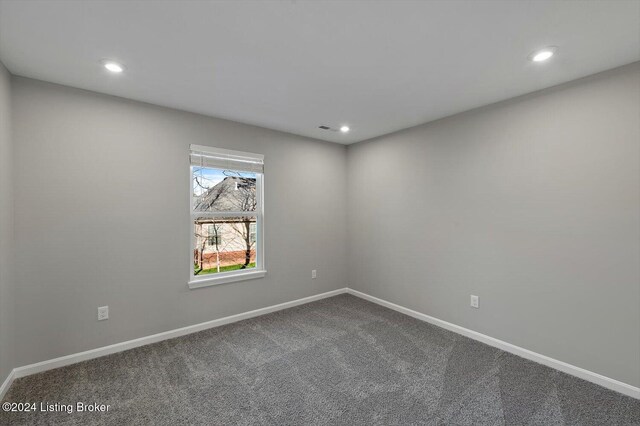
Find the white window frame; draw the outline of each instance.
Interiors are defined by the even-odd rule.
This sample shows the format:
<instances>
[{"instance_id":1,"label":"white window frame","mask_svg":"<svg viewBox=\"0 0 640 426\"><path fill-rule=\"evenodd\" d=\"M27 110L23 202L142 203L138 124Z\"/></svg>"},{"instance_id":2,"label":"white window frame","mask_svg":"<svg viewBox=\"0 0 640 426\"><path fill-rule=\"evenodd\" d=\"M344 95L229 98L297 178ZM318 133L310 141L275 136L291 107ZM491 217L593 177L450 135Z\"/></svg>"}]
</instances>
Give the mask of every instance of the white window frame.
<instances>
[{"instance_id":1,"label":"white window frame","mask_svg":"<svg viewBox=\"0 0 640 426\"><path fill-rule=\"evenodd\" d=\"M260 278L266 276L264 233L264 173L256 173L256 210L251 212L235 212L231 211L217 212L195 212L193 208L193 173L194 165L190 164L189 183L189 218L190 222L189 226L190 234L189 278L188 287L192 289ZM237 270L201 276L194 275L193 258L193 253L195 245L194 219L198 217L225 217L228 216L256 216L256 268ZM191 145L191 151L204 152L222 156L235 156L254 159L263 161L263 155L203 146Z\"/></svg>"}]
</instances>

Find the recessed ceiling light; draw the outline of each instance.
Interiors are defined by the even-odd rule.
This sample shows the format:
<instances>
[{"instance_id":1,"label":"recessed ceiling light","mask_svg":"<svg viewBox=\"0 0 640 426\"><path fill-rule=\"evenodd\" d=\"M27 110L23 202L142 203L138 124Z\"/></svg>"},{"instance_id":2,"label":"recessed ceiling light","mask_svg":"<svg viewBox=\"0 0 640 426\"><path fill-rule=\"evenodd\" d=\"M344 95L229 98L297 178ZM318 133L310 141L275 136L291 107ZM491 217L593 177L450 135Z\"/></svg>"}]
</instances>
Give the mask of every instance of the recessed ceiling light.
<instances>
[{"instance_id":1,"label":"recessed ceiling light","mask_svg":"<svg viewBox=\"0 0 640 426\"><path fill-rule=\"evenodd\" d=\"M530 60L534 62L542 62L547 60L553 56L556 52L558 48L551 46L534 52L529 56Z\"/></svg>"},{"instance_id":2,"label":"recessed ceiling light","mask_svg":"<svg viewBox=\"0 0 640 426\"><path fill-rule=\"evenodd\" d=\"M340 131L344 133L350 132L348 131L350 130L349 126L344 125L340 127Z\"/></svg>"},{"instance_id":3,"label":"recessed ceiling light","mask_svg":"<svg viewBox=\"0 0 640 426\"><path fill-rule=\"evenodd\" d=\"M120 64L116 62L112 61L104 61L103 64L105 68L109 71L113 73L121 73L124 71L124 67Z\"/></svg>"}]
</instances>

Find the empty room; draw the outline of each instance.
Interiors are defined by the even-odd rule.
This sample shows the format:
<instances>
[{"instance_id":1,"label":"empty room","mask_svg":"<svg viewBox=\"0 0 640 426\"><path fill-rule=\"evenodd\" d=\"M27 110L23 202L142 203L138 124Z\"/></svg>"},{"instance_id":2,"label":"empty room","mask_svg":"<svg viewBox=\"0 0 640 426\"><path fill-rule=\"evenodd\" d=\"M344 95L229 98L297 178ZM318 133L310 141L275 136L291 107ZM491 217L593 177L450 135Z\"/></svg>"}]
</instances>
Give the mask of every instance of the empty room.
<instances>
[{"instance_id":1,"label":"empty room","mask_svg":"<svg viewBox=\"0 0 640 426\"><path fill-rule=\"evenodd\" d=\"M0 425L470 425L640 425L640 0L0 0Z\"/></svg>"}]
</instances>

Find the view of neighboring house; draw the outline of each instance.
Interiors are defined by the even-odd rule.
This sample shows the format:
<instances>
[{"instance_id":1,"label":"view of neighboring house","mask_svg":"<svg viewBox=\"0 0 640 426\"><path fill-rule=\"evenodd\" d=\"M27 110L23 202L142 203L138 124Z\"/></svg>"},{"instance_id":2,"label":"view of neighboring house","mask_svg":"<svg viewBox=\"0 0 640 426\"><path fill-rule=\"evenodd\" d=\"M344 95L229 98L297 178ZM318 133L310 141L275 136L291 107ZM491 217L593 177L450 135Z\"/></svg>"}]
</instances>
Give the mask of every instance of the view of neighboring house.
<instances>
[{"instance_id":1,"label":"view of neighboring house","mask_svg":"<svg viewBox=\"0 0 640 426\"><path fill-rule=\"evenodd\" d=\"M203 216L194 221L194 274L199 275L255 267L256 255L256 217L249 215L241 216L237 215L210 217ZM227 176L209 189L204 190L200 196L194 196L194 210L204 212L226 212L251 211L255 210L256 200L256 182L254 178Z\"/></svg>"}]
</instances>

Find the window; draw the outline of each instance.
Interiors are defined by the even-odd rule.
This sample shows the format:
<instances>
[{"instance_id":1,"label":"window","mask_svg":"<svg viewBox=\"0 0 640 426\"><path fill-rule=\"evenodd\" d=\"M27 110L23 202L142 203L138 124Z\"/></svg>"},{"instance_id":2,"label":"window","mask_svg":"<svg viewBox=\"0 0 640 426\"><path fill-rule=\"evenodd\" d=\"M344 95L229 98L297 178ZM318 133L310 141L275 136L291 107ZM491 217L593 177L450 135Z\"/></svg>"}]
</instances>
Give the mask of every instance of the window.
<instances>
[{"instance_id":1,"label":"window","mask_svg":"<svg viewBox=\"0 0 640 426\"><path fill-rule=\"evenodd\" d=\"M215 225L207 225L207 234L206 232L207 244L209 246L218 246L222 245L222 231L219 226Z\"/></svg>"},{"instance_id":2,"label":"window","mask_svg":"<svg viewBox=\"0 0 640 426\"><path fill-rule=\"evenodd\" d=\"M257 232L256 224L254 223L252 223L250 227L250 239L252 243L255 243L257 240L256 234Z\"/></svg>"},{"instance_id":3,"label":"window","mask_svg":"<svg viewBox=\"0 0 640 426\"><path fill-rule=\"evenodd\" d=\"M222 245L222 237L219 235L215 235L207 237L207 246L218 246Z\"/></svg>"},{"instance_id":4,"label":"window","mask_svg":"<svg viewBox=\"0 0 640 426\"><path fill-rule=\"evenodd\" d=\"M192 145L190 158L191 188L191 197L192 257L189 286L193 288L242 280L263 277L266 273L264 266L263 223L263 155Z\"/></svg>"}]
</instances>

